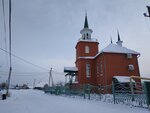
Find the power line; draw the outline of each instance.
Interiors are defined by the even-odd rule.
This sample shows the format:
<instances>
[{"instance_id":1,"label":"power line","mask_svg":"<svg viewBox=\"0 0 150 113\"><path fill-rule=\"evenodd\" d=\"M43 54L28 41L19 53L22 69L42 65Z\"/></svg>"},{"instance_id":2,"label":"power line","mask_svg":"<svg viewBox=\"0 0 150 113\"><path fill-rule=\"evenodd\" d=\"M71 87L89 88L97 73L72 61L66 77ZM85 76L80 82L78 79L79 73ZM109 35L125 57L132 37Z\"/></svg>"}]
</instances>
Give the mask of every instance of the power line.
<instances>
[{"instance_id":1,"label":"power line","mask_svg":"<svg viewBox=\"0 0 150 113\"><path fill-rule=\"evenodd\" d=\"M24 62L34 66L43 70L49 71L49 70L45 68L38 65L32 63L16 55L12 53L11 54L12 56ZM0 49L1 50L9 54L9 52L1 48Z\"/></svg>"},{"instance_id":2,"label":"power line","mask_svg":"<svg viewBox=\"0 0 150 113\"><path fill-rule=\"evenodd\" d=\"M45 73L50 73L46 71L44 72L34 72L36 71L32 72L24 72L20 71L16 71L11 73L20 73L29 74L33 74L42 73L40 74ZM9 71L0 71L0 74L2 72L7 73Z\"/></svg>"},{"instance_id":3,"label":"power line","mask_svg":"<svg viewBox=\"0 0 150 113\"><path fill-rule=\"evenodd\" d=\"M36 74L37 75L41 74L39 75L44 74L48 74L50 72L35 72L31 73L30 71L30 73L24 72L12 72L12 74L18 74L31 75ZM9 72L5 71L0 71L0 75L2 72L4 74L5 72L5 74Z\"/></svg>"},{"instance_id":4,"label":"power line","mask_svg":"<svg viewBox=\"0 0 150 113\"><path fill-rule=\"evenodd\" d=\"M29 75L17 74L13 74L13 76L19 76L17 77L27 76L25 77L29 76L27 77L36 76L34 75ZM7 74L2 74L4 75L0 75L3 76L7 76Z\"/></svg>"},{"instance_id":5,"label":"power line","mask_svg":"<svg viewBox=\"0 0 150 113\"><path fill-rule=\"evenodd\" d=\"M12 53L11 54L12 56L24 62L34 66L43 70L46 70L47 73L49 70L45 68L38 65L32 63L16 55ZM53 70L52 72L56 74L63 75L65 74L62 72L57 71ZM0 49L0 50L5 51L3 52L9 53L9 52L1 48Z\"/></svg>"},{"instance_id":6,"label":"power line","mask_svg":"<svg viewBox=\"0 0 150 113\"><path fill-rule=\"evenodd\" d=\"M60 75L65 75L65 73L63 72L53 71L53 73Z\"/></svg>"}]
</instances>

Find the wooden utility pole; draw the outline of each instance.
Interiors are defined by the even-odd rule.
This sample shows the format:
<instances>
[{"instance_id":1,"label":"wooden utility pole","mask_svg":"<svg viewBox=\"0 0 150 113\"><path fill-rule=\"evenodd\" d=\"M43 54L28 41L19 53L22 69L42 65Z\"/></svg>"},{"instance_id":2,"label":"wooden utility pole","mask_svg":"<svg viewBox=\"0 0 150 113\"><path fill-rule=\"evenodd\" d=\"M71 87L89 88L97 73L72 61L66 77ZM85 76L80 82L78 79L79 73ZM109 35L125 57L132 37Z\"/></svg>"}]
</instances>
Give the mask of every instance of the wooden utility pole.
<instances>
[{"instance_id":1,"label":"wooden utility pole","mask_svg":"<svg viewBox=\"0 0 150 113\"><path fill-rule=\"evenodd\" d=\"M10 63L9 74L7 83L8 87L7 85L7 90L6 94L8 95L9 91L10 83L12 68L11 59L11 0L9 0L9 53Z\"/></svg>"},{"instance_id":2,"label":"wooden utility pole","mask_svg":"<svg viewBox=\"0 0 150 113\"><path fill-rule=\"evenodd\" d=\"M35 87L36 79L34 79L33 84L33 89Z\"/></svg>"},{"instance_id":3,"label":"wooden utility pole","mask_svg":"<svg viewBox=\"0 0 150 113\"><path fill-rule=\"evenodd\" d=\"M52 72L52 68L50 68L49 81L48 85L50 86L50 80L52 83L52 87L54 85L53 82Z\"/></svg>"}]
</instances>

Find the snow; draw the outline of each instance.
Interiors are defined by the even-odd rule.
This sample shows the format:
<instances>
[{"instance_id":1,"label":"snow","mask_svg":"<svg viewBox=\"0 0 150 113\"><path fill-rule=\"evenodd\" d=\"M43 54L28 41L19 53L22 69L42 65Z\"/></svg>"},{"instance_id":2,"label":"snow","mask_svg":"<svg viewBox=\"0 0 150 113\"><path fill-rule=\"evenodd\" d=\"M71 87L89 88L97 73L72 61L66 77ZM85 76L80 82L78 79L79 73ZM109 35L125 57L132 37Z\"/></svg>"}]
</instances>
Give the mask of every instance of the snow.
<instances>
[{"instance_id":1,"label":"snow","mask_svg":"<svg viewBox=\"0 0 150 113\"><path fill-rule=\"evenodd\" d=\"M0 89L0 96L2 94L6 94L6 90L2 89Z\"/></svg>"},{"instance_id":2,"label":"snow","mask_svg":"<svg viewBox=\"0 0 150 113\"><path fill-rule=\"evenodd\" d=\"M78 41L78 42L82 41L83 42L95 42L99 43L97 39L93 38L89 39L91 40L87 39L80 38Z\"/></svg>"},{"instance_id":3,"label":"snow","mask_svg":"<svg viewBox=\"0 0 150 113\"><path fill-rule=\"evenodd\" d=\"M77 72L78 70L78 68L76 67L64 67L64 72L73 71L73 72Z\"/></svg>"},{"instance_id":4,"label":"snow","mask_svg":"<svg viewBox=\"0 0 150 113\"><path fill-rule=\"evenodd\" d=\"M125 47L120 46L115 44L110 44L100 52L116 53L124 53L128 54L128 53L140 55L141 54L133 50L129 49Z\"/></svg>"},{"instance_id":5,"label":"snow","mask_svg":"<svg viewBox=\"0 0 150 113\"><path fill-rule=\"evenodd\" d=\"M78 59L94 59L96 57L85 56L87 57L78 57Z\"/></svg>"},{"instance_id":6,"label":"snow","mask_svg":"<svg viewBox=\"0 0 150 113\"><path fill-rule=\"evenodd\" d=\"M115 76L112 78L116 78L120 83L126 83L130 82L130 77L126 76ZM134 82L135 82L133 79L131 80Z\"/></svg>"},{"instance_id":7,"label":"snow","mask_svg":"<svg viewBox=\"0 0 150 113\"><path fill-rule=\"evenodd\" d=\"M36 83L35 87L42 87L40 88L44 87L45 84L49 84L45 82L41 82L37 84Z\"/></svg>"},{"instance_id":8,"label":"snow","mask_svg":"<svg viewBox=\"0 0 150 113\"><path fill-rule=\"evenodd\" d=\"M47 94L41 91L33 90L29 89L31 90L10 90L11 92L11 97L10 97L5 100L0 100L0 113L101 113L99 112L106 113L149 113L149 110L143 108L131 107L124 105L115 104L111 103L102 102L102 101L82 99L80 98L72 98L68 96L59 96Z\"/></svg>"},{"instance_id":9,"label":"snow","mask_svg":"<svg viewBox=\"0 0 150 113\"><path fill-rule=\"evenodd\" d=\"M118 53L129 54L133 54L140 55L140 53L133 50L129 49L125 47L120 46L115 44L110 44L106 47L100 52L96 55L92 57L91 56L79 57L77 58L80 59L94 59L100 54L104 52L105 53Z\"/></svg>"}]
</instances>

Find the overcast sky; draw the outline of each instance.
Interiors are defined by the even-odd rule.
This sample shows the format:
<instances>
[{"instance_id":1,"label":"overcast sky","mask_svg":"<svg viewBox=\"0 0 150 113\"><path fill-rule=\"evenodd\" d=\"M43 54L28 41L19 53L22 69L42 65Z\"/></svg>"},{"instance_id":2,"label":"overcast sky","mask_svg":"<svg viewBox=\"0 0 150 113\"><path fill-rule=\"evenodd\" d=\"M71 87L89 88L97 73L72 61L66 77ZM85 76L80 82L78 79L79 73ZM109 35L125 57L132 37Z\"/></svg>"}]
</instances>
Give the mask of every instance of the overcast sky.
<instances>
[{"instance_id":1,"label":"overcast sky","mask_svg":"<svg viewBox=\"0 0 150 113\"><path fill-rule=\"evenodd\" d=\"M150 77L150 71L149 67L150 61L150 51L149 53L150 45L150 19L143 16L143 13L147 11L146 5L150 5L150 0L12 0L12 53L26 60L43 67L48 69L52 67L54 71L57 71L57 78L64 80L62 74L58 72L63 72L64 66L75 66L75 46L78 40L81 36L80 31L83 28L85 16L85 11L87 11L88 17L89 26L93 31L92 38L97 38L99 42L100 50L106 47L110 42L110 36L112 37L114 44L117 40L117 29L119 30L121 39L123 42L123 46L124 46L141 53L141 55L138 60L139 60L139 64L141 76ZM33 66L13 57L12 62L13 69L12 80L17 80L17 81L30 79L32 82L34 78L35 79L40 80L39 81L48 77L48 71ZM8 75L8 64L6 58L6 53L0 50L0 80ZM5 49L4 36L4 28L2 8L2 0L0 0L0 48ZM7 26L7 34L8 32L8 0L4 0L5 2L5 18ZM8 34L7 36L7 49L8 47Z\"/></svg>"}]
</instances>

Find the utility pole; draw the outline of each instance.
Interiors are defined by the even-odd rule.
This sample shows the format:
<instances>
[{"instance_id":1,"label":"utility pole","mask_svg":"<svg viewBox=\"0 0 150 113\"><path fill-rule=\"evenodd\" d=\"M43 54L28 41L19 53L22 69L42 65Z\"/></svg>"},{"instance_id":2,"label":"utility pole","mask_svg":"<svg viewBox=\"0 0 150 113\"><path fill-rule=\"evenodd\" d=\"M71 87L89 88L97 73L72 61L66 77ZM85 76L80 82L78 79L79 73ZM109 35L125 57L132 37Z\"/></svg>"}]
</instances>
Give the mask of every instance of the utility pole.
<instances>
[{"instance_id":1,"label":"utility pole","mask_svg":"<svg viewBox=\"0 0 150 113\"><path fill-rule=\"evenodd\" d=\"M36 79L34 79L33 85L33 89L35 87Z\"/></svg>"},{"instance_id":2,"label":"utility pole","mask_svg":"<svg viewBox=\"0 0 150 113\"><path fill-rule=\"evenodd\" d=\"M12 69L11 58L11 0L9 0L9 53L10 63L9 74L7 83L8 87L7 85L7 90L6 95L8 95L9 91L10 81Z\"/></svg>"},{"instance_id":3,"label":"utility pole","mask_svg":"<svg viewBox=\"0 0 150 113\"><path fill-rule=\"evenodd\" d=\"M52 81L52 87L53 85L53 81L52 72L52 68L50 68L49 81L48 85L49 85L50 88L50 81Z\"/></svg>"}]
</instances>

